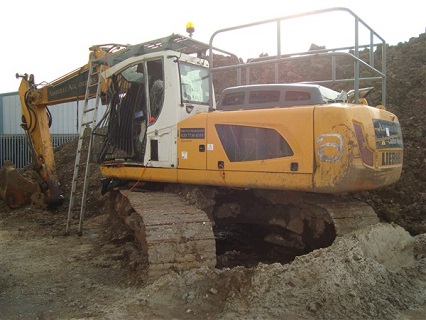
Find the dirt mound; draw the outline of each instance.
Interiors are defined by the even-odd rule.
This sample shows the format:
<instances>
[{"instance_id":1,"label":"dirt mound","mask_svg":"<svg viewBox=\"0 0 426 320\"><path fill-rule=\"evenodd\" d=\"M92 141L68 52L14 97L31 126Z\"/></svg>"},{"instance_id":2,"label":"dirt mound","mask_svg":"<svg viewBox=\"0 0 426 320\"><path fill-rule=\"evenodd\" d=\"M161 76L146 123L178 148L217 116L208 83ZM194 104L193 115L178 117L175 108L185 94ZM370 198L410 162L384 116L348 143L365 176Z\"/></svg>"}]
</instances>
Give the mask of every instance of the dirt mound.
<instances>
[{"instance_id":1,"label":"dirt mound","mask_svg":"<svg viewBox=\"0 0 426 320\"><path fill-rule=\"evenodd\" d=\"M426 234L413 237L399 226L386 224L376 225L339 238L332 246L299 257L289 264L259 264L253 268L212 269L202 268L180 273L170 273L144 288L137 279L138 267L135 261L139 252L131 239L119 236L111 237L110 229L112 224L107 214L87 218L86 230L80 238L74 234L64 238L64 216L29 207L20 211L8 210L3 202L0 206L0 249L2 256L0 263L0 318L5 319L130 319L344 319L423 319L426 297Z\"/></svg>"},{"instance_id":2,"label":"dirt mound","mask_svg":"<svg viewBox=\"0 0 426 320\"><path fill-rule=\"evenodd\" d=\"M388 102L387 109L395 113L400 120L404 141L404 156L403 171L400 181L393 185L379 190L363 193L358 196L369 203L375 210L381 219L385 221L395 222L402 226L414 235L426 232L426 133L426 38L426 32L417 38L411 38L408 42L389 47L387 51L388 59Z\"/></svg>"},{"instance_id":3,"label":"dirt mound","mask_svg":"<svg viewBox=\"0 0 426 320\"><path fill-rule=\"evenodd\" d=\"M57 167L57 176L65 199L63 207L67 207L70 199L75 162L79 138L78 137L67 143L62 145L55 149L55 160ZM86 211L85 216L91 216L103 213L105 203L104 198L101 194L101 181L102 177L98 165L92 162L90 166L88 181L88 189ZM81 155L82 153L81 164L84 165L80 167L77 188L81 190L83 189L83 181L87 152L88 141L90 132L89 131L84 133L84 140Z\"/></svg>"},{"instance_id":4,"label":"dirt mound","mask_svg":"<svg viewBox=\"0 0 426 320\"><path fill-rule=\"evenodd\" d=\"M139 305L140 309L135 315L140 318L156 318L163 319L173 314L176 318L195 319L199 318L214 319L378 319L404 319L403 311L424 304L426 298L425 283L426 259L414 259L413 248L420 238L412 238L402 227L380 224L341 238L330 247L317 250L307 255L299 257L290 264L259 265L251 269L238 268L221 270L200 269L182 273L169 275L144 288L132 297L127 297L108 310L109 315L119 318L126 314L122 305ZM414 276L420 272L424 275L420 277Z\"/></svg>"}]
</instances>

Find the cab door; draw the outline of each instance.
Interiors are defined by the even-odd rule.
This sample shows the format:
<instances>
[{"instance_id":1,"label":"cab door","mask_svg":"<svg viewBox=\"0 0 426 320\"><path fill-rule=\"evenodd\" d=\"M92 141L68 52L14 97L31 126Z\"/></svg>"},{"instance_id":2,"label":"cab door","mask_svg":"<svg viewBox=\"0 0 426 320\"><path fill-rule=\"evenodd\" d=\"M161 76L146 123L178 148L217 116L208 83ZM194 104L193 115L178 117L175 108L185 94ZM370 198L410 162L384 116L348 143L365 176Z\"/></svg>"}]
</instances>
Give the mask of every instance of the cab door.
<instances>
[{"instance_id":1,"label":"cab door","mask_svg":"<svg viewBox=\"0 0 426 320\"><path fill-rule=\"evenodd\" d=\"M171 62L167 59L157 58L146 61L147 78L146 85L146 95L148 98L148 123L146 139L146 147L145 162L148 166L170 168L176 167L176 137L177 133L176 118L176 113L174 111L176 104L173 100L174 95L170 93L174 87L167 84L171 82L170 75L163 71L168 69L163 64ZM173 63L170 67L176 67Z\"/></svg>"}]
</instances>

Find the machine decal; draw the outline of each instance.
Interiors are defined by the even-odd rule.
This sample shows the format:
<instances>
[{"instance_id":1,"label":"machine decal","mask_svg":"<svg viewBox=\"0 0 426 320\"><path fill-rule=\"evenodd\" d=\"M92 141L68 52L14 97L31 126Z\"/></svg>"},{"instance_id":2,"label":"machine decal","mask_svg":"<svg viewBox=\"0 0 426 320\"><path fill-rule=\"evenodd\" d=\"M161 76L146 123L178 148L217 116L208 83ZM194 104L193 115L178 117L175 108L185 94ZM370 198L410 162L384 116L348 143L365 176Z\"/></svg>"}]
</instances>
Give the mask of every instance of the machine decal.
<instances>
[{"instance_id":1,"label":"machine decal","mask_svg":"<svg viewBox=\"0 0 426 320\"><path fill-rule=\"evenodd\" d=\"M183 139L204 139L205 137L205 129L203 128L184 128L180 129L180 138Z\"/></svg>"},{"instance_id":2,"label":"machine decal","mask_svg":"<svg viewBox=\"0 0 426 320\"><path fill-rule=\"evenodd\" d=\"M402 148L403 144L402 134L401 129L399 124L394 122L385 120L377 119L373 119L373 124L375 132L376 140L376 149Z\"/></svg>"},{"instance_id":3,"label":"machine decal","mask_svg":"<svg viewBox=\"0 0 426 320\"><path fill-rule=\"evenodd\" d=\"M389 165L393 165L402 164L403 157L402 152L383 152L382 155L381 160L381 165L384 166Z\"/></svg>"},{"instance_id":4,"label":"machine decal","mask_svg":"<svg viewBox=\"0 0 426 320\"><path fill-rule=\"evenodd\" d=\"M49 99L53 100L54 99L66 99L71 96L80 96L84 97L86 89L87 82L88 76L88 69L55 85L47 86L48 95ZM96 86L90 86L90 94L96 94ZM91 84L96 84L98 79L97 80L97 76L91 76Z\"/></svg>"},{"instance_id":5,"label":"machine decal","mask_svg":"<svg viewBox=\"0 0 426 320\"><path fill-rule=\"evenodd\" d=\"M319 144L318 149L318 156L320 161L327 162L334 162L338 161L342 158L344 150L344 140L341 134L323 134L318 136L315 143Z\"/></svg>"},{"instance_id":6,"label":"machine decal","mask_svg":"<svg viewBox=\"0 0 426 320\"><path fill-rule=\"evenodd\" d=\"M182 151L181 154L181 158L186 160L187 158L188 160L188 155L187 151Z\"/></svg>"},{"instance_id":7,"label":"machine decal","mask_svg":"<svg viewBox=\"0 0 426 320\"><path fill-rule=\"evenodd\" d=\"M209 151L213 151L214 149L214 144L207 144L207 150Z\"/></svg>"}]
</instances>

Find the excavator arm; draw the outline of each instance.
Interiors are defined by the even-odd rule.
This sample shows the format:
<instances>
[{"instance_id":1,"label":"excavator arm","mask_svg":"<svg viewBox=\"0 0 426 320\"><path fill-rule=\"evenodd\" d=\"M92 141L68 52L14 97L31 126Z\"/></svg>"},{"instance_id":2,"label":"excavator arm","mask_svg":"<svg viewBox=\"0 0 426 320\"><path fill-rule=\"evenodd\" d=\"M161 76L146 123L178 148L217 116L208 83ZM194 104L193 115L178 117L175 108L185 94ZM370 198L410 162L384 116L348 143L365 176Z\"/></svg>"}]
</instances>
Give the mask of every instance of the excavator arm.
<instances>
[{"instance_id":1,"label":"excavator arm","mask_svg":"<svg viewBox=\"0 0 426 320\"><path fill-rule=\"evenodd\" d=\"M35 169L42 181L41 188L43 193L46 195L48 204L54 206L62 203L63 199L57 178L53 149L49 130L51 119L47 111L47 97L45 96L46 88L39 90L36 89L33 75L23 77L18 91L20 97L22 109L22 126L26 133L32 154Z\"/></svg>"},{"instance_id":2,"label":"excavator arm","mask_svg":"<svg viewBox=\"0 0 426 320\"><path fill-rule=\"evenodd\" d=\"M48 107L62 103L94 98L97 92L91 92L89 83L97 82L98 73L93 74L89 80L89 69L92 63L97 69L103 64L103 71L108 67L108 56L112 55L118 51L122 50L125 46L114 44L91 46L88 63L56 80L39 88L34 79L33 75L26 74L22 75L16 74L17 78L22 78L18 92L20 98L22 111L22 128L25 130L32 155L34 168L39 178L39 194L43 195L43 203L49 207L55 207L63 203L63 199L56 172L56 166L50 132L51 118ZM20 175L10 164L7 168L2 168L0 172L3 182L0 186L0 194L10 207L17 207L30 202L32 194L26 189L17 188L16 177ZM107 82L101 81L102 92L107 92ZM20 176L20 185L26 179ZM30 190L35 191L34 186ZM88 92L86 97L86 89Z\"/></svg>"}]
</instances>

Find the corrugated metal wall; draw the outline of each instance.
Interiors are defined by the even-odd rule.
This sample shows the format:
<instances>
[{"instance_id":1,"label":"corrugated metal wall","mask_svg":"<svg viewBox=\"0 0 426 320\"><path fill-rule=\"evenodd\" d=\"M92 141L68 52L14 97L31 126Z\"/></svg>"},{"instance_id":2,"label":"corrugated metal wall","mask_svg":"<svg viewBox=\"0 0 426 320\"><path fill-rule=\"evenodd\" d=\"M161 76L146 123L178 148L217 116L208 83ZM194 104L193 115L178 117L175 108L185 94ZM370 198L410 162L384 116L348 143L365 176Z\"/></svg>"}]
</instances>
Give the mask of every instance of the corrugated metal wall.
<instances>
[{"instance_id":1,"label":"corrugated metal wall","mask_svg":"<svg viewBox=\"0 0 426 320\"><path fill-rule=\"evenodd\" d=\"M28 148L25 132L21 127L21 104L17 91L10 93L0 94L0 168L6 159L13 161L18 168L24 167L31 161L30 152ZM84 101L65 103L48 107L52 116L52 124L50 131L52 138L52 142L55 147L74 138L79 132L79 125L81 120ZM106 109L106 106L100 106L98 110L98 121L101 119ZM91 100L88 105L92 106L95 101Z\"/></svg>"},{"instance_id":2,"label":"corrugated metal wall","mask_svg":"<svg viewBox=\"0 0 426 320\"><path fill-rule=\"evenodd\" d=\"M70 102L48 107L52 116L52 125L50 129L51 134L77 134L79 131L78 122L81 118L84 101L77 102ZM21 104L17 92L13 93L0 94L0 134L23 134L24 130L20 127L21 121ZM100 120L107 107L105 106L100 106L98 110L98 121ZM90 99L89 106L93 105L95 101Z\"/></svg>"},{"instance_id":3,"label":"corrugated metal wall","mask_svg":"<svg viewBox=\"0 0 426 320\"><path fill-rule=\"evenodd\" d=\"M24 133L23 129L20 126L21 120L20 122L21 114L21 106L18 94L16 93L8 93L0 95L0 134L4 134L6 133L11 134Z\"/></svg>"}]
</instances>

